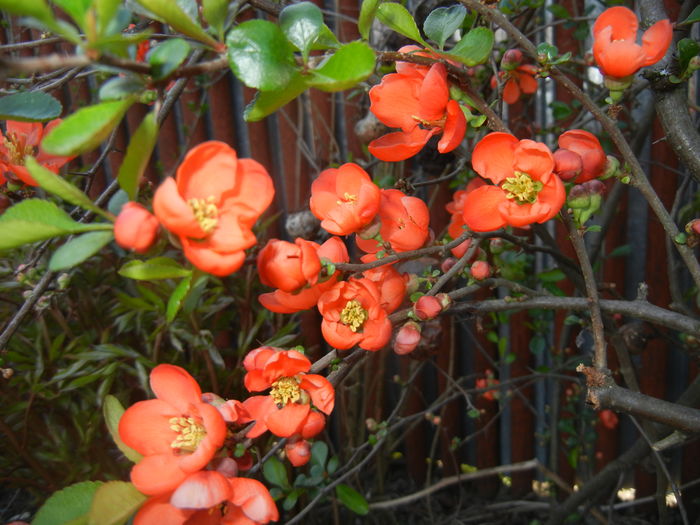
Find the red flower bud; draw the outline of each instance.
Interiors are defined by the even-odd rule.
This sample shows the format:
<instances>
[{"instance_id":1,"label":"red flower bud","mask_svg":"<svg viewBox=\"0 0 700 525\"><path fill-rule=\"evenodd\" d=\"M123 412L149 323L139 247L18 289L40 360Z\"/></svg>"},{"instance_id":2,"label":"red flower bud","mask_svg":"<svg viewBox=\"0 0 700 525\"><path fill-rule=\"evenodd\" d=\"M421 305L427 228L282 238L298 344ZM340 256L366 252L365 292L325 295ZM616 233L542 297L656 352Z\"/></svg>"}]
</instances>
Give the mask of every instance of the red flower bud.
<instances>
[{"instance_id":1,"label":"red flower bud","mask_svg":"<svg viewBox=\"0 0 700 525\"><path fill-rule=\"evenodd\" d=\"M437 297L433 296L423 295L414 303L413 311L417 318L421 320L427 320L435 318L443 309L441 302Z\"/></svg>"},{"instance_id":2,"label":"red flower bud","mask_svg":"<svg viewBox=\"0 0 700 525\"><path fill-rule=\"evenodd\" d=\"M412 321L409 321L400 328L396 336L393 347L394 352L399 355L405 355L415 350L421 339L421 329L419 324Z\"/></svg>"},{"instance_id":3,"label":"red flower bud","mask_svg":"<svg viewBox=\"0 0 700 525\"><path fill-rule=\"evenodd\" d=\"M522 61L523 57L522 52L518 49L508 49L504 54L501 61L501 67L504 69L513 69L519 65Z\"/></svg>"},{"instance_id":4,"label":"red flower bud","mask_svg":"<svg viewBox=\"0 0 700 525\"><path fill-rule=\"evenodd\" d=\"M611 430L615 428L618 424L619 419L617 415L612 410L606 409L599 412L599 418L603 426Z\"/></svg>"},{"instance_id":5,"label":"red flower bud","mask_svg":"<svg viewBox=\"0 0 700 525\"><path fill-rule=\"evenodd\" d=\"M458 260L452 257L447 257L441 264L441 269L443 273L444 273L448 272L456 263L457 261Z\"/></svg>"},{"instance_id":6,"label":"red flower bud","mask_svg":"<svg viewBox=\"0 0 700 525\"><path fill-rule=\"evenodd\" d=\"M285 447L285 451L288 459L293 466L298 467L305 465L309 461L311 456L309 443L305 440L301 440L292 443L288 443Z\"/></svg>"},{"instance_id":7,"label":"red flower bud","mask_svg":"<svg viewBox=\"0 0 700 525\"><path fill-rule=\"evenodd\" d=\"M488 278L491 274L491 269L489 264L485 261L475 261L471 266L470 270L473 278L478 280L482 280Z\"/></svg>"},{"instance_id":8,"label":"red flower bud","mask_svg":"<svg viewBox=\"0 0 700 525\"><path fill-rule=\"evenodd\" d=\"M145 253L151 247L155 240L159 225L158 219L143 206L135 202L127 202L123 207L116 220L114 227L114 234L116 242L123 248L133 250L139 253Z\"/></svg>"},{"instance_id":9,"label":"red flower bud","mask_svg":"<svg viewBox=\"0 0 700 525\"><path fill-rule=\"evenodd\" d=\"M567 181L574 179L580 174L583 166L583 162L581 156L574 152L567 149L559 149L553 153L555 164L555 172L562 180Z\"/></svg>"}]
</instances>

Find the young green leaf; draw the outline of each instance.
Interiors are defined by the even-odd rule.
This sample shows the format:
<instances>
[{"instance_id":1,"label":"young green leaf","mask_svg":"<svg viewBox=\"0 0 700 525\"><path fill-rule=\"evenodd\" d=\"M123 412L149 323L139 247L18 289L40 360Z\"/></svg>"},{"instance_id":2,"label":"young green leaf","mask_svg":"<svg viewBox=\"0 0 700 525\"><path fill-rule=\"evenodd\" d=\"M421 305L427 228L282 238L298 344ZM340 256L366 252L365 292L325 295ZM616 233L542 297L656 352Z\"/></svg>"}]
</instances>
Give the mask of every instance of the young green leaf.
<instances>
[{"instance_id":1,"label":"young green leaf","mask_svg":"<svg viewBox=\"0 0 700 525\"><path fill-rule=\"evenodd\" d=\"M429 14L424 23L423 29L427 37L438 43L440 49L443 49L445 41L461 27L467 12L465 7L461 5L455 5L450 7L440 7L435 9Z\"/></svg>"},{"instance_id":2,"label":"young green leaf","mask_svg":"<svg viewBox=\"0 0 700 525\"><path fill-rule=\"evenodd\" d=\"M359 515L366 515L369 511L369 506L365 498L358 492L350 486L344 484L340 484L335 487L336 495L343 505L353 512Z\"/></svg>"},{"instance_id":3,"label":"young green leaf","mask_svg":"<svg viewBox=\"0 0 700 525\"><path fill-rule=\"evenodd\" d=\"M263 475L267 481L284 489L289 487L289 483L287 477L287 472L284 465L276 456L272 456L263 464Z\"/></svg>"},{"instance_id":4,"label":"young green leaf","mask_svg":"<svg viewBox=\"0 0 700 525\"><path fill-rule=\"evenodd\" d=\"M700 51L700 44L696 41L689 38L684 38L679 41L677 45L678 53L678 60L681 72L685 72L688 67L690 61L693 57L697 56Z\"/></svg>"},{"instance_id":5,"label":"young green leaf","mask_svg":"<svg viewBox=\"0 0 700 525\"><path fill-rule=\"evenodd\" d=\"M107 231L98 231L83 234L70 240L61 246L53 253L49 262L49 270L56 271L67 269L82 263L90 257L98 252L114 238L113 232Z\"/></svg>"},{"instance_id":6,"label":"young green leaf","mask_svg":"<svg viewBox=\"0 0 700 525\"><path fill-rule=\"evenodd\" d=\"M229 0L203 0L202 5L202 15L207 22L216 32L219 38L223 38L223 31L228 13Z\"/></svg>"},{"instance_id":7,"label":"young green leaf","mask_svg":"<svg viewBox=\"0 0 700 525\"><path fill-rule=\"evenodd\" d=\"M476 27L463 36L456 46L449 51L449 56L452 57L470 67L480 64L485 63L488 59L492 51L494 40L494 34L488 27Z\"/></svg>"},{"instance_id":8,"label":"young green leaf","mask_svg":"<svg viewBox=\"0 0 700 525\"><path fill-rule=\"evenodd\" d=\"M39 91L17 93L0 98L0 119L28 122L41 122L50 120L59 117L62 110L62 106L60 102L49 94Z\"/></svg>"},{"instance_id":9,"label":"young green leaf","mask_svg":"<svg viewBox=\"0 0 700 525\"><path fill-rule=\"evenodd\" d=\"M682 25L691 24L700 21L700 6L696 6L687 18L678 25Z\"/></svg>"},{"instance_id":10,"label":"young green leaf","mask_svg":"<svg viewBox=\"0 0 700 525\"><path fill-rule=\"evenodd\" d=\"M32 521L32 525L64 525L71 522L80 523L79 518L86 518L93 500L94 495L103 482L95 481L86 481L77 483L56 492L48 498L39 510Z\"/></svg>"},{"instance_id":11,"label":"young green leaf","mask_svg":"<svg viewBox=\"0 0 700 525\"><path fill-rule=\"evenodd\" d=\"M191 275L184 278L177 286L171 295L168 301L166 311L166 321L170 324L174 320L183 302L183 301L190 289L192 280L192 276Z\"/></svg>"},{"instance_id":12,"label":"young green leaf","mask_svg":"<svg viewBox=\"0 0 700 525\"><path fill-rule=\"evenodd\" d=\"M14 248L26 244L59 236L80 232L112 229L111 223L89 223L85 224L74 221L68 214L53 203L42 199L26 199L8 209L0 218L0 227L3 233L0 237L0 250Z\"/></svg>"},{"instance_id":13,"label":"young green leaf","mask_svg":"<svg viewBox=\"0 0 700 525\"><path fill-rule=\"evenodd\" d=\"M98 33L101 35L107 35L107 29L114 20L122 0L92 0L96 11L98 24Z\"/></svg>"},{"instance_id":14,"label":"young green leaf","mask_svg":"<svg viewBox=\"0 0 700 525\"><path fill-rule=\"evenodd\" d=\"M249 20L232 29L228 34L226 39L229 64L234 74L247 86L264 91L278 91L284 89L292 80L297 71L292 48L281 29L274 23L263 20Z\"/></svg>"},{"instance_id":15,"label":"young green leaf","mask_svg":"<svg viewBox=\"0 0 700 525\"><path fill-rule=\"evenodd\" d=\"M113 440L122 453L131 461L136 463L142 459L142 455L129 447L122 441L118 431L119 422L125 410L117 398L111 395L106 395L103 406L103 414L107 428Z\"/></svg>"},{"instance_id":16,"label":"young green leaf","mask_svg":"<svg viewBox=\"0 0 700 525\"><path fill-rule=\"evenodd\" d=\"M0 9L11 14L30 17L35 19L48 29L57 34L76 44L80 43L80 38L74 27L67 23L61 20L57 20L53 11L45 0L0 0Z\"/></svg>"},{"instance_id":17,"label":"young green leaf","mask_svg":"<svg viewBox=\"0 0 700 525\"><path fill-rule=\"evenodd\" d=\"M97 490L94 495L87 522L88 525L121 525L143 505L147 497L137 490L132 483L121 481L109 481L101 485Z\"/></svg>"},{"instance_id":18,"label":"young green leaf","mask_svg":"<svg viewBox=\"0 0 700 525\"><path fill-rule=\"evenodd\" d=\"M382 0L363 0L362 3L358 20L358 29L360 34L364 40L368 40L371 27L376 14L377 9Z\"/></svg>"},{"instance_id":19,"label":"young green leaf","mask_svg":"<svg viewBox=\"0 0 700 525\"><path fill-rule=\"evenodd\" d=\"M191 49L189 44L184 39L176 38L164 41L158 44L151 52L148 56L148 59L154 79L159 80L166 78L178 68L184 61L187 57Z\"/></svg>"},{"instance_id":20,"label":"young green leaf","mask_svg":"<svg viewBox=\"0 0 700 525\"><path fill-rule=\"evenodd\" d=\"M415 21L413 17L403 5L393 2L386 2L378 6L376 13L376 17L385 25L395 31L415 41L420 43L426 47L430 47L422 38Z\"/></svg>"},{"instance_id":21,"label":"young green leaf","mask_svg":"<svg viewBox=\"0 0 700 525\"><path fill-rule=\"evenodd\" d=\"M311 448L311 455L310 462L312 466L318 465L325 469L325 466L328 455L328 446L325 442L321 441L315 441Z\"/></svg>"},{"instance_id":22,"label":"young green leaf","mask_svg":"<svg viewBox=\"0 0 700 525\"><path fill-rule=\"evenodd\" d=\"M253 122L258 121L273 113L278 109L294 99L308 88L305 78L295 72L290 81L285 87L279 90L271 91L259 91L251 103L246 108L244 114L244 119L249 122Z\"/></svg>"},{"instance_id":23,"label":"young green leaf","mask_svg":"<svg viewBox=\"0 0 700 525\"><path fill-rule=\"evenodd\" d=\"M90 0L53 0L53 3L57 5L70 16L79 27L85 31L86 27L86 18L85 16L87 11L90 7Z\"/></svg>"},{"instance_id":24,"label":"young green leaf","mask_svg":"<svg viewBox=\"0 0 700 525\"><path fill-rule=\"evenodd\" d=\"M127 148L126 154L120 167L117 180L120 186L129 196L132 201L137 199L139 183L151 156L157 140L158 132L158 126L155 111L151 111L143 120L132 137Z\"/></svg>"},{"instance_id":25,"label":"young green leaf","mask_svg":"<svg viewBox=\"0 0 700 525\"><path fill-rule=\"evenodd\" d=\"M70 203L109 218L108 214L100 208L94 204L90 198L78 188L65 179L39 164L33 157L25 157L25 166L31 175L35 180L44 190L57 196Z\"/></svg>"},{"instance_id":26,"label":"young green leaf","mask_svg":"<svg viewBox=\"0 0 700 525\"><path fill-rule=\"evenodd\" d=\"M49 132L42 142L42 147L47 153L64 156L74 156L95 149L109 134L118 124L127 110L134 102L134 98L128 98L123 100L106 102L82 108L64 120Z\"/></svg>"},{"instance_id":27,"label":"young green leaf","mask_svg":"<svg viewBox=\"0 0 700 525\"><path fill-rule=\"evenodd\" d=\"M320 9L314 4L308 1L298 3L286 6L280 13L279 18L280 27L287 38L294 46L301 51L304 63L308 60L309 52L313 43L315 42L321 31L323 24L323 16Z\"/></svg>"},{"instance_id":28,"label":"young green leaf","mask_svg":"<svg viewBox=\"0 0 700 525\"><path fill-rule=\"evenodd\" d=\"M215 40L194 20L173 0L135 0L141 5L156 15L161 18L176 30L213 48L217 48L221 45Z\"/></svg>"},{"instance_id":29,"label":"young green leaf","mask_svg":"<svg viewBox=\"0 0 700 525\"><path fill-rule=\"evenodd\" d=\"M129 74L130 75L114 77L105 82L100 88L98 93L98 97L101 102L113 100L120 100L130 96L139 94L146 89L146 85L141 77Z\"/></svg>"},{"instance_id":30,"label":"young green leaf","mask_svg":"<svg viewBox=\"0 0 700 525\"><path fill-rule=\"evenodd\" d=\"M191 270L185 268L175 261L167 257L156 257L145 261L135 260L130 261L125 264L119 269L118 273L124 277L139 280L152 280L187 277L192 275Z\"/></svg>"},{"instance_id":31,"label":"young green leaf","mask_svg":"<svg viewBox=\"0 0 700 525\"><path fill-rule=\"evenodd\" d=\"M311 71L311 75L307 80L309 85L318 89L329 92L345 90L351 88L371 75L374 70L376 57L372 48L362 41L356 41L342 46L319 67Z\"/></svg>"}]
</instances>

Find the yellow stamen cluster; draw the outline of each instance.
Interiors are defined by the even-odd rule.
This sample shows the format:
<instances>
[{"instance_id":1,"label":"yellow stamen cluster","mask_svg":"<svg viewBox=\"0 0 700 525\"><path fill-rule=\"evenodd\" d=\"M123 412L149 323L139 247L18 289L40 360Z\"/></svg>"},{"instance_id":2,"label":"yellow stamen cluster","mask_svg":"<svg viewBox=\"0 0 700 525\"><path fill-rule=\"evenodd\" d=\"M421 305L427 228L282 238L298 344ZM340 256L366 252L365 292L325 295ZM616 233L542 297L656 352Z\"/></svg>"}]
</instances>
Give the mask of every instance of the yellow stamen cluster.
<instances>
[{"instance_id":1,"label":"yellow stamen cluster","mask_svg":"<svg viewBox=\"0 0 700 525\"><path fill-rule=\"evenodd\" d=\"M363 308L359 301L353 299L348 302L340 314L340 322L349 327L352 332L357 332L358 330L368 318L368 312Z\"/></svg>"},{"instance_id":2,"label":"yellow stamen cluster","mask_svg":"<svg viewBox=\"0 0 700 525\"><path fill-rule=\"evenodd\" d=\"M542 182L533 180L527 173L516 171L513 177L507 178L505 182L501 185L502 189L506 191L506 197L515 201L519 204L532 204L536 202L538 193L542 190L543 186Z\"/></svg>"},{"instance_id":3,"label":"yellow stamen cluster","mask_svg":"<svg viewBox=\"0 0 700 525\"><path fill-rule=\"evenodd\" d=\"M191 417L174 417L169 419L171 429L179 434L177 438L171 443L171 448L179 449L190 452L194 452L206 435L206 431L203 425Z\"/></svg>"},{"instance_id":4,"label":"yellow stamen cluster","mask_svg":"<svg viewBox=\"0 0 700 525\"><path fill-rule=\"evenodd\" d=\"M202 230L207 233L211 233L216 227L218 223L218 209L215 203L215 198L211 196L206 199L190 199L188 202Z\"/></svg>"},{"instance_id":5,"label":"yellow stamen cluster","mask_svg":"<svg viewBox=\"0 0 700 525\"><path fill-rule=\"evenodd\" d=\"M346 204L355 204L357 200L357 195L351 194L347 192L345 192L342 200L337 200L337 204L340 205L345 203Z\"/></svg>"},{"instance_id":6,"label":"yellow stamen cluster","mask_svg":"<svg viewBox=\"0 0 700 525\"><path fill-rule=\"evenodd\" d=\"M296 379L292 377L282 377L273 383L270 394L276 404L285 405L290 402L297 402L301 397L301 390Z\"/></svg>"},{"instance_id":7,"label":"yellow stamen cluster","mask_svg":"<svg viewBox=\"0 0 700 525\"><path fill-rule=\"evenodd\" d=\"M7 153L7 158L12 164L19 165L24 165L24 158L28 155L34 155L35 151L34 147L25 146L19 138L14 134L10 134L4 138L4 143Z\"/></svg>"}]
</instances>

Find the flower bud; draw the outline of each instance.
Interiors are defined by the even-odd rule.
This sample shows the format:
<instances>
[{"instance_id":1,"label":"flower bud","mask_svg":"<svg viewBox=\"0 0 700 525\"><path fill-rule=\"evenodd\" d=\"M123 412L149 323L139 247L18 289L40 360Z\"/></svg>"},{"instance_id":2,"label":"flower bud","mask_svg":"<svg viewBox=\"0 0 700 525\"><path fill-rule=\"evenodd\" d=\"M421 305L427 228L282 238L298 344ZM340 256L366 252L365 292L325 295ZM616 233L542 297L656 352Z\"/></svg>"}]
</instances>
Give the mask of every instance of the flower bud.
<instances>
[{"instance_id":1,"label":"flower bud","mask_svg":"<svg viewBox=\"0 0 700 525\"><path fill-rule=\"evenodd\" d=\"M309 443L305 440L300 440L285 445L285 452L290 462L293 466L298 467L305 465L309 461L311 456Z\"/></svg>"},{"instance_id":2,"label":"flower bud","mask_svg":"<svg viewBox=\"0 0 700 525\"><path fill-rule=\"evenodd\" d=\"M579 225L583 225L591 216L597 212L601 205L602 201L602 195L605 189L605 185L598 180L592 180L582 184L574 186L569 193L567 203L569 207L573 209L574 218Z\"/></svg>"},{"instance_id":3,"label":"flower bud","mask_svg":"<svg viewBox=\"0 0 700 525\"><path fill-rule=\"evenodd\" d=\"M450 296L448 294L444 293L438 293L435 297L439 300L442 307L442 310L447 310L452 304L452 300Z\"/></svg>"},{"instance_id":4,"label":"flower bud","mask_svg":"<svg viewBox=\"0 0 700 525\"><path fill-rule=\"evenodd\" d=\"M502 253L505 249L504 241L500 238L492 238L489 242L489 248L491 253L495 255Z\"/></svg>"},{"instance_id":5,"label":"flower bud","mask_svg":"<svg viewBox=\"0 0 700 525\"><path fill-rule=\"evenodd\" d=\"M693 220L687 223L685 227L685 231L690 235L700 235L700 219L693 219Z\"/></svg>"},{"instance_id":6,"label":"flower bud","mask_svg":"<svg viewBox=\"0 0 700 525\"><path fill-rule=\"evenodd\" d=\"M141 253L146 253L155 241L159 225L158 219L143 206L135 202L125 203L114 224L114 231L115 241L123 248L132 250Z\"/></svg>"},{"instance_id":7,"label":"flower bud","mask_svg":"<svg viewBox=\"0 0 700 525\"><path fill-rule=\"evenodd\" d=\"M554 171L563 181L569 181L574 179L581 173L583 166L583 161L580 155L567 149L558 149L553 154L555 165Z\"/></svg>"},{"instance_id":8,"label":"flower bud","mask_svg":"<svg viewBox=\"0 0 700 525\"><path fill-rule=\"evenodd\" d=\"M421 320L426 320L435 318L442 311L443 307L440 300L435 296L422 295L415 303L413 307L413 311L416 317Z\"/></svg>"},{"instance_id":9,"label":"flower bud","mask_svg":"<svg viewBox=\"0 0 700 525\"><path fill-rule=\"evenodd\" d=\"M421 283L419 277L415 274L409 273L404 274L406 289L406 295L410 295L416 292L420 287Z\"/></svg>"},{"instance_id":10,"label":"flower bud","mask_svg":"<svg viewBox=\"0 0 700 525\"><path fill-rule=\"evenodd\" d=\"M501 66L503 69L510 70L515 69L522 61L523 56L521 51L518 49L508 49L504 54L501 61Z\"/></svg>"},{"instance_id":11,"label":"flower bud","mask_svg":"<svg viewBox=\"0 0 700 525\"><path fill-rule=\"evenodd\" d=\"M473 278L477 280L482 280L490 277L491 273L491 269L489 264L485 261L475 261L471 266L470 271Z\"/></svg>"},{"instance_id":12,"label":"flower bud","mask_svg":"<svg viewBox=\"0 0 700 525\"><path fill-rule=\"evenodd\" d=\"M614 176L619 172L620 163L617 158L607 154L607 162L603 174L597 179L604 180Z\"/></svg>"},{"instance_id":13,"label":"flower bud","mask_svg":"<svg viewBox=\"0 0 700 525\"><path fill-rule=\"evenodd\" d=\"M606 409L599 412L599 418L601 422L604 427L611 430L616 428L619 420L617 415L612 410Z\"/></svg>"},{"instance_id":14,"label":"flower bud","mask_svg":"<svg viewBox=\"0 0 700 525\"><path fill-rule=\"evenodd\" d=\"M311 411L308 415L305 422L304 422L300 431L302 438L306 439L313 438L325 429L325 416L319 412Z\"/></svg>"},{"instance_id":15,"label":"flower bud","mask_svg":"<svg viewBox=\"0 0 700 525\"><path fill-rule=\"evenodd\" d=\"M442 261L441 266L441 271L444 273L448 272L456 263L457 261L458 260L453 257L449 257Z\"/></svg>"},{"instance_id":16,"label":"flower bud","mask_svg":"<svg viewBox=\"0 0 700 525\"><path fill-rule=\"evenodd\" d=\"M419 324L413 321L409 321L401 327L396 335L393 347L394 352L399 355L405 355L415 350L421 339L421 328Z\"/></svg>"}]
</instances>

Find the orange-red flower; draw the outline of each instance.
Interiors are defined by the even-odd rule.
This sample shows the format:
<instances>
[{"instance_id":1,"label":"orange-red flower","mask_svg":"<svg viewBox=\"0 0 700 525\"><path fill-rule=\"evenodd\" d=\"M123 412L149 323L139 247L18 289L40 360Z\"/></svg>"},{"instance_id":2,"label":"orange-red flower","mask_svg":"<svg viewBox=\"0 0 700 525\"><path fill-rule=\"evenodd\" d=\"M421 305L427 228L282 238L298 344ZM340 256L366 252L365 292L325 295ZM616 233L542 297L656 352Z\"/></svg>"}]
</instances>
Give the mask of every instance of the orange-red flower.
<instances>
[{"instance_id":1,"label":"orange-red flower","mask_svg":"<svg viewBox=\"0 0 700 525\"><path fill-rule=\"evenodd\" d=\"M379 188L372 181L366 171L356 164L347 162L338 168L330 168L321 172L318 178L311 185L310 211L321 221L321 225L325 230L334 235L348 235L359 231L371 222L378 211L380 198Z\"/></svg>"},{"instance_id":2,"label":"orange-red flower","mask_svg":"<svg viewBox=\"0 0 700 525\"><path fill-rule=\"evenodd\" d=\"M363 272L363 276L376 284L380 294L380 304L385 311L390 314L396 310L402 302L406 293L406 278L401 274L391 265L385 265L379 267L370 269ZM363 262L367 262L366 256L362 258Z\"/></svg>"},{"instance_id":3,"label":"orange-red flower","mask_svg":"<svg viewBox=\"0 0 700 525\"><path fill-rule=\"evenodd\" d=\"M157 218L141 205L135 202L126 202L122 208L114 224L114 234L115 240L122 248L133 250L139 253L146 253L155 240L159 225Z\"/></svg>"},{"instance_id":4,"label":"orange-red flower","mask_svg":"<svg viewBox=\"0 0 700 525\"><path fill-rule=\"evenodd\" d=\"M496 184L480 186L467 194L464 202L463 219L465 224L474 231L491 231L505 226L522 227L536 222L542 223L552 218L559 212L565 201L565 190L561 179L553 174L554 162L552 154L546 145L528 139L520 140L510 134L499 132L487 134L476 146L472 156L472 168L480 175Z\"/></svg>"},{"instance_id":5,"label":"orange-red flower","mask_svg":"<svg viewBox=\"0 0 700 525\"><path fill-rule=\"evenodd\" d=\"M311 413L311 404L327 415L333 411L335 393L333 387L327 379L319 375L306 373L311 369L311 362L300 352L293 350L284 350L271 347L260 347L248 353L245 358L243 364L247 372L244 381L245 387L253 393L271 389L268 396L254 396L245 400L243 404L256 422L255 426L248 432L247 437L255 438L267 430L280 437L288 437L301 432Z\"/></svg>"},{"instance_id":6,"label":"orange-red flower","mask_svg":"<svg viewBox=\"0 0 700 525\"><path fill-rule=\"evenodd\" d=\"M26 156L35 156L38 163L56 174L60 168L74 157L66 157L51 155L45 152L41 146L42 138L55 127L61 123L61 119L53 119L45 127L40 123L34 123L11 121L6 121L6 132L4 137L0 131L0 185L5 181L4 173L9 172L26 185L37 186L36 182L24 165Z\"/></svg>"},{"instance_id":7,"label":"orange-red flower","mask_svg":"<svg viewBox=\"0 0 700 525\"><path fill-rule=\"evenodd\" d=\"M379 350L387 344L391 336L391 324L384 309L381 305L381 295L375 283L366 278L351 278L350 280L339 282L321 296L318 301L318 309L323 317L322 326L322 333L326 341L335 348L343 350L358 345L363 349L372 351Z\"/></svg>"},{"instance_id":8,"label":"orange-red flower","mask_svg":"<svg viewBox=\"0 0 700 525\"><path fill-rule=\"evenodd\" d=\"M321 262L317 254L319 247L317 243L298 238L292 243L272 238L260 252L257 259L258 272L262 283L268 286L280 289L286 292L293 292L307 285L312 285L316 283L321 269Z\"/></svg>"},{"instance_id":9,"label":"orange-red flower","mask_svg":"<svg viewBox=\"0 0 700 525\"><path fill-rule=\"evenodd\" d=\"M339 271L337 271L326 279L309 286L289 292L278 289L273 292L262 294L257 298L265 308L278 313L292 313L310 308L315 306L321 294L333 286L338 280ZM339 237L332 237L320 246L310 241L305 241L317 247L316 255L319 260L326 260L333 263L349 262L349 256L345 245Z\"/></svg>"},{"instance_id":10,"label":"orange-red flower","mask_svg":"<svg viewBox=\"0 0 700 525\"><path fill-rule=\"evenodd\" d=\"M178 235L186 257L198 268L218 276L226 276L240 268L245 258L244 250L255 244L256 239L251 229L258 218L270 204L274 195L272 180L263 166L252 159L238 159L235 150L223 142L209 141L200 144L191 149L178 169L175 179L167 178L156 191L153 202L154 213L167 229Z\"/></svg>"},{"instance_id":11,"label":"orange-red flower","mask_svg":"<svg viewBox=\"0 0 700 525\"><path fill-rule=\"evenodd\" d=\"M536 66L529 64L521 64L522 58L522 52L517 49L509 49L504 55L501 64L502 69L498 73L498 79L505 82L502 95L504 101L508 104L513 104L519 100L521 93L528 94L532 94L536 92L538 87L538 83L535 76L539 70ZM496 76L492 76L490 84L492 89L496 89L498 82Z\"/></svg>"},{"instance_id":12,"label":"orange-red flower","mask_svg":"<svg viewBox=\"0 0 700 525\"><path fill-rule=\"evenodd\" d=\"M660 20L643 33L641 46L636 43L638 27L638 19L634 12L624 6L617 6L605 10L596 20L592 29L594 41L593 46L593 54L597 64L603 74L609 77L620 79L630 76L637 72L640 68L654 64L663 58L672 40L672 26L668 19Z\"/></svg>"},{"instance_id":13,"label":"orange-red flower","mask_svg":"<svg viewBox=\"0 0 700 525\"><path fill-rule=\"evenodd\" d=\"M424 201L416 197L407 196L399 190L393 189L382 189L381 194L381 202L378 215L381 223L380 234L383 242L388 242L393 250L399 252L414 250L423 246L429 236L429 211ZM375 253L384 248L376 239L364 239L357 237L356 242L360 249L368 253Z\"/></svg>"},{"instance_id":14,"label":"orange-red flower","mask_svg":"<svg viewBox=\"0 0 700 525\"><path fill-rule=\"evenodd\" d=\"M222 416L216 408L202 401L202 392L196 381L182 368L162 363L153 369L150 376L151 387L156 395L156 399L138 402L125 411L119 423L119 432L123 442L144 456L131 470L131 479L137 489L146 495L157 495L172 491L191 474L204 468L223 444L226 433L226 425Z\"/></svg>"},{"instance_id":15,"label":"orange-red flower","mask_svg":"<svg viewBox=\"0 0 700 525\"><path fill-rule=\"evenodd\" d=\"M466 129L466 119L457 101L450 98L447 71L443 63L434 63L430 68L397 62L397 73L385 75L380 84L373 87L369 93L371 103L370 110L381 122L390 127L402 129L373 140L368 147L371 154L384 161L400 161L417 154L434 135L443 134L437 146L439 152L446 153L456 148L463 139Z\"/></svg>"},{"instance_id":16,"label":"orange-red flower","mask_svg":"<svg viewBox=\"0 0 700 525\"><path fill-rule=\"evenodd\" d=\"M554 152L555 171L563 180L581 183L597 178L604 174L607 164L607 157L598 139L590 132L580 129L573 129L565 132L559 137L558 142L560 149Z\"/></svg>"},{"instance_id":17,"label":"orange-red flower","mask_svg":"<svg viewBox=\"0 0 700 525\"><path fill-rule=\"evenodd\" d=\"M254 479L235 477L228 478L215 471L203 471L191 476L172 493L149 498L134 517L134 525L248 525L265 524L279 519L279 513L266 487L260 482Z\"/></svg>"}]
</instances>

